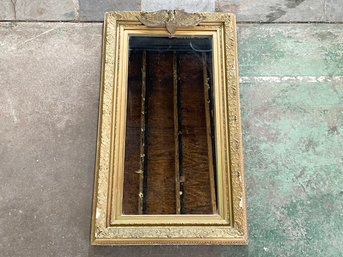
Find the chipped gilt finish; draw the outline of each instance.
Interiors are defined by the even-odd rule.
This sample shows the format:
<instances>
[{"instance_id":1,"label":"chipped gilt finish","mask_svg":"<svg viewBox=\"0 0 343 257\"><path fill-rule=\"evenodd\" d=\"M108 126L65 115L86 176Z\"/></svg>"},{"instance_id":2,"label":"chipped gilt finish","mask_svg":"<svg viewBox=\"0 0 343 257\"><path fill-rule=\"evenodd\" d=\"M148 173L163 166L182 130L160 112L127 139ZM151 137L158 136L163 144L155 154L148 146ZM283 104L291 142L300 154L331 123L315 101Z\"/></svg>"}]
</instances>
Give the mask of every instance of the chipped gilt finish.
<instances>
[{"instance_id":1,"label":"chipped gilt finish","mask_svg":"<svg viewBox=\"0 0 343 257\"><path fill-rule=\"evenodd\" d=\"M178 10L155 13L125 12L110 12L106 14L104 28L103 55L97 148L97 156L94 187L91 241L94 245L132 244L247 244L246 204L244 184L241 131L236 41L235 15L226 13L209 13L187 14ZM128 51L128 35L148 35L171 36L170 34L177 36L189 36L196 35L211 36L213 40L214 94L215 100L215 126L218 197L218 214L210 215L122 215L123 175L125 131L126 90L125 83L127 75Z\"/></svg>"}]
</instances>

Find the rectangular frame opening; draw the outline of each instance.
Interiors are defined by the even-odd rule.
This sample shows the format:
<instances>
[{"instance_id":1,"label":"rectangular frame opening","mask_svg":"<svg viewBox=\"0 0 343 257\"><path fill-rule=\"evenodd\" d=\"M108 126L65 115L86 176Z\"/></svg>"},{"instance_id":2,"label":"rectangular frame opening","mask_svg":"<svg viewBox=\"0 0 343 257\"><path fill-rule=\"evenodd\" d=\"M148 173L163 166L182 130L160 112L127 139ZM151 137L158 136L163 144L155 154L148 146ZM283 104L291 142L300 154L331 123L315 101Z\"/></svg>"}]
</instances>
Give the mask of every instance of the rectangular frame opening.
<instances>
[{"instance_id":1,"label":"rectangular frame opening","mask_svg":"<svg viewBox=\"0 0 343 257\"><path fill-rule=\"evenodd\" d=\"M215 146L212 63L212 40L211 36L187 37L164 37L130 36L129 41L128 80L125 166L124 164L123 214L133 215L142 214L217 214Z\"/></svg>"}]
</instances>

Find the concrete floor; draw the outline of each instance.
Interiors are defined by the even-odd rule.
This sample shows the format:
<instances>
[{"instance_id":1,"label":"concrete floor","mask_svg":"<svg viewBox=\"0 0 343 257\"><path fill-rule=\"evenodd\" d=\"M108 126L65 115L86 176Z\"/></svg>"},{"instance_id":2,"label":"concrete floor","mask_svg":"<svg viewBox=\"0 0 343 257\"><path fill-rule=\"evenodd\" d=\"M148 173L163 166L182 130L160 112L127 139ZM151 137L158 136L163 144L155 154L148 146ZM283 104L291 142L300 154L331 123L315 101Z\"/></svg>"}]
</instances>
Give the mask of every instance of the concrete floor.
<instances>
[{"instance_id":1,"label":"concrete floor","mask_svg":"<svg viewBox=\"0 0 343 257\"><path fill-rule=\"evenodd\" d=\"M198 6L204 10L234 10L241 21L255 21L250 24L238 23L239 63L241 82L241 97L249 227L249 246L150 246L94 247L89 245L92 187L93 183L98 105L102 23L98 21L106 8L121 9L148 8L155 1L129 2L103 1L82 1L64 0L55 5L54 1L46 0L36 4L28 0L0 2L0 61L0 257L65 256L69 257L124 256L319 256L343 257L343 129L343 23L343 2L331 0L322 1L268 0L264 6L256 1L202 1ZM304 20L335 23L295 23ZM273 23L258 23L262 21L271 21L281 14ZM288 21L293 23L285 24L277 21ZM79 23L79 19L91 21ZM15 19L30 22L16 22Z\"/></svg>"}]
</instances>

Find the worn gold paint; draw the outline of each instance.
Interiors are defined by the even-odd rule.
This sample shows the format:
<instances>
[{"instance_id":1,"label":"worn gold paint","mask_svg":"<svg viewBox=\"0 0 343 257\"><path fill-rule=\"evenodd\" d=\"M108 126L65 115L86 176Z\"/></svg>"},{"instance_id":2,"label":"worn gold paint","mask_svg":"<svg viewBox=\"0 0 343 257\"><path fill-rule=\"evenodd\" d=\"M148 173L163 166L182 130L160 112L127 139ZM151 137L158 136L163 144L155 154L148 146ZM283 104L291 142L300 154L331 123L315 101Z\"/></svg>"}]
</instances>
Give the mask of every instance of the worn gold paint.
<instances>
[{"instance_id":1,"label":"worn gold paint","mask_svg":"<svg viewBox=\"0 0 343 257\"><path fill-rule=\"evenodd\" d=\"M139 21L148 27L164 27L173 36L178 28L193 27L198 25L204 18L200 13L187 13L182 10L163 10L155 12L142 12L138 17Z\"/></svg>"},{"instance_id":2,"label":"worn gold paint","mask_svg":"<svg viewBox=\"0 0 343 257\"><path fill-rule=\"evenodd\" d=\"M177 28L175 36L204 35L213 37L214 88L215 108L215 130L217 159L218 195L218 204L219 214L213 215L122 215L123 172L125 140L126 108L126 85L127 72L128 54L128 35L149 35L170 36L165 28L149 28L141 24L138 19L140 12L111 12L106 14L104 32L102 76L97 149L96 176L94 188L91 244L245 244L247 240L246 210L242 153L242 146L240 116L235 20L234 15L223 13L201 13L203 20L197 27L187 28Z\"/></svg>"}]
</instances>

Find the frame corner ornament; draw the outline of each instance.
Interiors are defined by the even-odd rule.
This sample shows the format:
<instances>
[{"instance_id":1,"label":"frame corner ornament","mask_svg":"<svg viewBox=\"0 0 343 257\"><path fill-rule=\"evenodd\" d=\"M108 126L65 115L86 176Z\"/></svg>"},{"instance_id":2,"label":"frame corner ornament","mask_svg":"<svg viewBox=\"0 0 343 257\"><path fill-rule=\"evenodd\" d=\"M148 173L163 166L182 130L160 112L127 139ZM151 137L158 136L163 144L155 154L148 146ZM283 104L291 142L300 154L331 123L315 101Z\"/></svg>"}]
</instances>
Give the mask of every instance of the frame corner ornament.
<instances>
[{"instance_id":1,"label":"frame corner ornament","mask_svg":"<svg viewBox=\"0 0 343 257\"><path fill-rule=\"evenodd\" d=\"M172 35L174 35L177 29L180 28L191 27L195 27L205 19L201 13L188 13L183 10L179 9L174 10L164 10L153 12L143 12L137 17L139 21L143 24L148 27L165 27L168 32Z\"/></svg>"}]
</instances>

